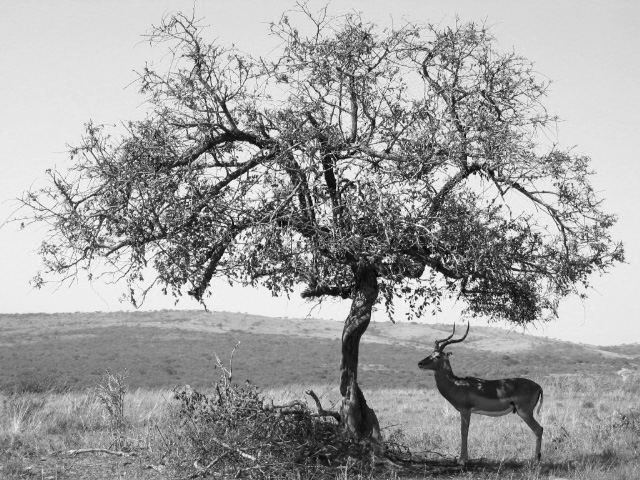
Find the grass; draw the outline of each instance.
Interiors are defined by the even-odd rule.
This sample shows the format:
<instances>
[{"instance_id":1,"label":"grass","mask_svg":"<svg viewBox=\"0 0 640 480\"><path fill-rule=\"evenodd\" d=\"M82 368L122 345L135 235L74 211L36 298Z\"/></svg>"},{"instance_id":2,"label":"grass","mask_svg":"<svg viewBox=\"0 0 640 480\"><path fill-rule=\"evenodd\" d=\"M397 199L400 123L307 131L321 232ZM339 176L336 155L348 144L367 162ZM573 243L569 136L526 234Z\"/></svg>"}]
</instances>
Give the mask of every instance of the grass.
<instances>
[{"instance_id":1,"label":"grass","mask_svg":"<svg viewBox=\"0 0 640 480\"><path fill-rule=\"evenodd\" d=\"M74 464L74 458L64 456L64 452L74 449L91 448L114 449L113 421L93 389L82 392L50 393L31 393L0 395L0 479L30 478L37 473L38 478L119 478L96 475L82 476L83 467ZM131 449L143 449L151 453L156 446L161 444L156 426L162 424L166 418L170 392L141 390L130 391L125 398L124 409L129 427L126 432L128 445ZM105 463L104 467L108 472L109 466Z\"/></svg>"},{"instance_id":2,"label":"grass","mask_svg":"<svg viewBox=\"0 0 640 480\"><path fill-rule=\"evenodd\" d=\"M475 461L468 470L448 478L471 479L635 479L640 468L640 403L638 387L616 378L595 375L579 377L572 376L547 378L542 381L545 391L545 400L540 420L545 429L541 464L528 462L534 451L534 436L516 415L497 418L473 416L469 437L470 455ZM108 413L93 390L81 392L22 394L3 395L0 400L0 477L8 479L29 478L34 469L44 472L44 478L101 478L69 476L76 458L60 454L70 449L91 448L113 448L112 424ZM389 388L367 392L369 402L378 413L384 435L402 441L414 451L429 452L434 459L456 457L459 446L459 416L435 390ZM173 402L170 390L150 390L136 389L125 394L123 409L128 425L126 433L129 446L143 452L149 465L160 465L168 442L180 441L173 438L169 420ZM268 389L265 394L277 404L304 397L305 386L291 386ZM333 387L316 385L314 389L320 394L324 405L339 400ZM136 475L127 478L164 478L161 473L140 465ZM105 458L105 462L124 462L124 459ZM129 467L138 469L134 461Z\"/></svg>"},{"instance_id":3,"label":"grass","mask_svg":"<svg viewBox=\"0 0 640 480\"><path fill-rule=\"evenodd\" d=\"M302 321L300 325L276 319L271 331L269 319L224 313L211 315L200 312L157 312L137 314L0 315L0 470L0 479L135 479L171 478L163 467L166 452L180 442L171 419L175 403L170 387L188 383L199 389L213 384L216 352L224 357L239 339L241 344L234 359L234 377L237 381L252 380L277 404L305 398L304 391L310 387L320 394L325 408L339 400L336 386L340 325ZM468 479L636 479L640 466L640 385L631 377L626 380L613 373L623 367L634 369L640 351L637 345L607 348L613 355L603 355L599 350L569 343L535 339L535 348L519 351L494 351L475 348L473 343L495 339L508 343L500 331L477 330L477 336L452 349L455 373L486 377L527 376L544 386L545 397L540 423L545 427L541 465L529 462L534 450L534 436L516 415L497 418L472 416L468 451L475 462L467 469L441 478ZM396 342L383 325L372 325L370 333L384 339L383 343L362 343L359 379L368 401L378 414L384 436L405 444L414 452L426 452L433 460L452 459L459 453L459 415L434 388L433 376L417 369L415 364L427 354L433 338L425 338L419 326L403 327L409 338ZM70 456L66 451L85 448L119 449L138 452L137 457L118 457L93 454ZM113 372L127 371L126 386L107 382L101 396L95 388L107 368Z\"/></svg>"},{"instance_id":4,"label":"grass","mask_svg":"<svg viewBox=\"0 0 640 480\"><path fill-rule=\"evenodd\" d=\"M534 435L516 415L495 418L476 415L472 416L469 438L469 457L485 464L454 478L519 479L559 478L576 479L637 479L640 463L640 386L626 383L617 377L595 375L578 377L570 375L544 378L541 382L545 390L545 398L540 420L545 429L542 453L543 459L540 465L528 462L534 453ZM460 426L459 414L435 390L397 389L382 389L368 393L369 403L377 411L385 436L395 435L414 451L431 451L435 459L441 455L452 458L459 454ZM271 393L286 399L300 393L297 389L284 390L275 390Z\"/></svg>"}]
</instances>

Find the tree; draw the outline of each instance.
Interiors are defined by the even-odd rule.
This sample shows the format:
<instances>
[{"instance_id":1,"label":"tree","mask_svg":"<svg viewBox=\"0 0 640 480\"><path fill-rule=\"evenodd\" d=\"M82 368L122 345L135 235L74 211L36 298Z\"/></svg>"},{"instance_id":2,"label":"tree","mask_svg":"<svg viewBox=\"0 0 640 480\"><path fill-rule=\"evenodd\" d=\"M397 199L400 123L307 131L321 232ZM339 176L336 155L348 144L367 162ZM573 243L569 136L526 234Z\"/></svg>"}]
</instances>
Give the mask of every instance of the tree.
<instances>
[{"instance_id":1,"label":"tree","mask_svg":"<svg viewBox=\"0 0 640 480\"><path fill-rule=\"evenodd\" d=\"M75 277L82 271L109 273L125 283L134 303L154 285L178 297L185 292L202 302L215 275L237 285L264 285L276 295L289 294L302 283L304 298L331 296L352 300L344 326L340 383L342 424L357 437L379 437L378 421L357 383L359 341L369 323L373 306L380 301L393 313L394 298L406 300L414 316L449 295L464 300L468 313L523 324L555 316L559 300L570 293L584 294L591 273L601 273L624 258L622 246L611 238L615 217L602 210L602 202L590 184L589 159L545 141L555 120L542 105L548 85L537 77L530 62L513 53L500 53L486 28L470 23L441 28L408 24L392 29L380 29L354 14L332 19L325 12L311 13L303 6L271 26L280 43L279 51L267 60L207 41L196 21L178 13L165 19L148 37L153 45L166 45L173 59L165 69L146 68L139 74L140 90L151 106L146 120L129 122L122 134L111 136L105 128L89 123L80 145L71 151L72 165L68 170L51 172L47 186L24 194L33 220L48 223L51 234L41 247L45 271L38 279Z\"/></svg>"}]
</instances>

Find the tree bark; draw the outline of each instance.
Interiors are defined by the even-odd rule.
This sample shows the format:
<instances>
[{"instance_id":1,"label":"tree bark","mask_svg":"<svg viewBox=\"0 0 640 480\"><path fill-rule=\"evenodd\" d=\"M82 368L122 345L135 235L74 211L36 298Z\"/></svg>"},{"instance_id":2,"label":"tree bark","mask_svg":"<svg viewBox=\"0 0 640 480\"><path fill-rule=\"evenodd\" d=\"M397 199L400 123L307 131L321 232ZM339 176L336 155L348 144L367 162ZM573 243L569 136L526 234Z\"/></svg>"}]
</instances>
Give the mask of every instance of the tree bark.
<instances>
[{"instance_id":1,"label":"tree bark","mask_svg":"<svg viewBox=\"0 0 640 480\"><path fill-rule=\"evenodd\" d=\"M357 438L379 440L380 436L379 424L376 414L367 404L364 396L357 382L357 375L359 348L360 339L370 323L372 308L378 296L377 272L373 266L361 261L355 269L355 286L352 304L350 312L345 321L342 338L342 353L340 391L343 398L340 413L343 427Z\"/></svg>"}]
</instances>

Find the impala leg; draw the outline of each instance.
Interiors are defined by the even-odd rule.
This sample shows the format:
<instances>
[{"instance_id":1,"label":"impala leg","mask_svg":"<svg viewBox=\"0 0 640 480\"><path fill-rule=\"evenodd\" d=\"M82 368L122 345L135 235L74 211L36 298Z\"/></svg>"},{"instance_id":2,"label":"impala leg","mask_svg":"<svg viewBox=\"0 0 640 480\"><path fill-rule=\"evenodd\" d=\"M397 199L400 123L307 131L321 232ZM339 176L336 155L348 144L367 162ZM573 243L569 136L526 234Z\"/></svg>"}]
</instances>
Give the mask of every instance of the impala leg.
<instances>
[{"instance_id":1,"label":"impala leg","mask_svg":"<svg viewBox=\"0 0 640 480\"><path fill-rule=\"evenodd\" d=\"M543 427L537 422L533 416L533 412L529 413L518 410L517 413L529 427L533 431L536 436L536 446L535 459L539 461L541 458L541 446L543 431Z\"/></svg>"},{"instance_id":2,"label":"impala leg","mask_svg":"<svg viewBox=\"0 0 640 480\"><path fill-rule=\"evenodd\" d=\"M468 444L467 444L471 413L470 411L460 411L461 423L461 449L460 456L457 463L464 465L468 459Z\"/></svg>"}]
</instances>

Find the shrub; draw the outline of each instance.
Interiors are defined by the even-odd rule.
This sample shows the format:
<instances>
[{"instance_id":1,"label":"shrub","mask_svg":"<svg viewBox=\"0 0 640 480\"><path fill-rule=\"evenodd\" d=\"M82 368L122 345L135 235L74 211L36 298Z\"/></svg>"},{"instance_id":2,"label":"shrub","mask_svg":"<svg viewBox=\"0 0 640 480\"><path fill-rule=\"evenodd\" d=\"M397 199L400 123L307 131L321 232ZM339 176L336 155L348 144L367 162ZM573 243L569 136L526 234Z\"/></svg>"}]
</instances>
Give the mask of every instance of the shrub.
<instances>
[{"instance_id":1,"label":"shrub","mask_svg":"<svg viewBox=\"0 0 640 480\"><path fill-rule=\"evenodd\" d=\"M615 429L624 430L628 430L640 435L640 410L636 409L632 409L625 412L614 412L612 421L612 425Z\"/></svg>"},{"instance_id":2,"label":"shrub","mask_svg":"<svg viewBox=\"0 0 640 480\"><path fill-rule=\"evenodd\" d=\"M96 397L105 409L109 423L109 428L113 436L112 446L117 449L124 449L127 447L126 442L126 435L127 423L124 411L124 403L127 390L126 381L126 372L112 373L108 371L102 376L101 380L95 388Z\"/></svg>"},{"instance_id":3,"label":"shrub","mask_svg":"<svg viewBox=\"0 0 640 480\"><path fill-rule=\"evenodd\" d=\"M358 442L344 432L333 418L313 413L304 402L296 401L279 407L265 401L258 388L250 384L238 385L231 382L230 370L224 369L220 379L215 385L212 393L207 395L194 390L188 386L174 389L174 398L179 402L174 414L176 428L168 457L174 469L182 474L190 471L193 475L206 476L209 472L231 477L237 475L252 478L334 478L338 475L370 475L375 465L375 450L381 448L368 442Z\"/></svg>"}]
</instances>

